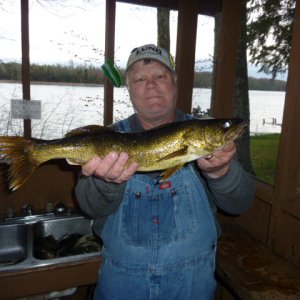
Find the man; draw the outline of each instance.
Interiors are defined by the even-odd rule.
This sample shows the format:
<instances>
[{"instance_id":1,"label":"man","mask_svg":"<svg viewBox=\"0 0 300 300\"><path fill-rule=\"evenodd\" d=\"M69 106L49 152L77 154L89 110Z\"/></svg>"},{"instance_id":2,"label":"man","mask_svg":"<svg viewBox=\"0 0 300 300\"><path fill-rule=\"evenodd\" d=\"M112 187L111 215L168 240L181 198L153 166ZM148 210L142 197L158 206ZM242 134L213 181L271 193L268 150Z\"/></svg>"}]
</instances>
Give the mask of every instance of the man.
<instances>
[{"instance_id":1,"label":"man","mask_svg":"<svg viewBox=\"0 0 300 300\"><path fill-rule=\"evenodd\" d=\"M137 162L127 166L128 154L112 152L103 158L97 157L93 158L82 167L82 174L76 187L76 194L81 208L95 219L94 227L96 232L103 240L103 260L95 293L93 299L169 299L213 299L216 284L214 274L216 246L219 232L214 213L217 206L229 213L238 214L245 212L251 205L254 193L254 182L251 176L244 171L238 162L232 159L236 151L235 143L231 143L222 149L214 152L212 156L188 164L171 176L167 182L157 183L160 172L140 173L136 172L138 168ZM132 50L126 68L126 81L131 100L135 109L136 113L126 119L113 124L112 128L124 132L134 132L146 130L167 123L193 118L176 110L176 76L172 60L167 51L154 45L145 45Z\"/></svg>"}]
</instances>

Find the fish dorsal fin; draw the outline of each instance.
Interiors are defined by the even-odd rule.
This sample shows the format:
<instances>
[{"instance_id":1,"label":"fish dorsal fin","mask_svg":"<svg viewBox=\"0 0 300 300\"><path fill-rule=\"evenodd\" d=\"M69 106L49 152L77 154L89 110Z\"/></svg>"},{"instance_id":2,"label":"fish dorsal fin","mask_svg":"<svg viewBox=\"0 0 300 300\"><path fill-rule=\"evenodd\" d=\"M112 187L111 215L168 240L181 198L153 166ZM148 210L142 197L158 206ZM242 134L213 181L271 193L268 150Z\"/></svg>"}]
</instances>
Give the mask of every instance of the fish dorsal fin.
<instances>
[{"instance_id":1,"label":"fish dorsal fin","mask_svg":"<svg viewBox=\"0 0 300 300\"><path fill-rule=\"evenodd\" d=\"M161 161L173 158L180 157L181 157L187 154L188 152L188 146L184 146L184 147L165 156L159 159L158 161Z\"/></svg>"},{"instance_id":2,"label":"fish dorsal fin","mask_svg":"<svg viewBox=\"0 0 300 300\"><path fill-rule=\"evenodd\" d=\"M76 128L72 130L65 135L65 137L70 137L84 134L93 133L113 132L114 132L111 128L103 126L97 125L88 125L82 127Z\"/></svg>"}]
</instances>

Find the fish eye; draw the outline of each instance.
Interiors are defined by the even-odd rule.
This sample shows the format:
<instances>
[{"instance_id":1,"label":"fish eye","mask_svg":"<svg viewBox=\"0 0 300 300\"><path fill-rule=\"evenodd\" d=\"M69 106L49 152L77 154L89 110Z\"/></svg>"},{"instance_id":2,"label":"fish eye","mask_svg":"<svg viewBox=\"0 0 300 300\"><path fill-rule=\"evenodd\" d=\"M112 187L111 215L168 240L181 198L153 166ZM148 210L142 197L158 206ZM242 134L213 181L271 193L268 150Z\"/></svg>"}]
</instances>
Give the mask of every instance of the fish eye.
<instances>
[{"instance_id":1,"label":"fish eye","mask_svg":"<svg viewBox=\"0 0 300 300\"><path fill-rule=\"evenodd\" d=\"M232 122L229 120L227 121L223 124L223 128L226 129L230 128L232 126Z\"/></svg>"}]
</instances>

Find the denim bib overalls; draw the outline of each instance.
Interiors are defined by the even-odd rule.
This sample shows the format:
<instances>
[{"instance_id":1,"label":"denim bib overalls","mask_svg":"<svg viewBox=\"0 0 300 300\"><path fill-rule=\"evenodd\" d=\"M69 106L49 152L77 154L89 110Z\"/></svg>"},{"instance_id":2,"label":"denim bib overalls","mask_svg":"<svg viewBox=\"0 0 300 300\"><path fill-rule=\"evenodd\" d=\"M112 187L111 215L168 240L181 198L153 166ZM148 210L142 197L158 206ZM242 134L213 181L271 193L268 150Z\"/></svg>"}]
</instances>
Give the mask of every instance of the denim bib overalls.
<instances>
[{"instance_id":1,"label":"denim bib overalls","mask_svg":"<svg viewBox=\"0 0 300 300\"><path fill-rule=\"evenodd\" d=\"M155 300L171 300L175 299L194 300L208 300L214 298L215 282L214 274L217 231L214 217L203 186L193 168L192 164L188 164L175 173L166 181L160 183L156 180L144 174L136 174L127 182L124 198L118 210L107 218L102 234L104 244L102 265L100 269L98 285L95 290L94 299L121 300ZM123 131L130 131L128 121L124 120L121 127Z\"/></svg>"}]
</instances>

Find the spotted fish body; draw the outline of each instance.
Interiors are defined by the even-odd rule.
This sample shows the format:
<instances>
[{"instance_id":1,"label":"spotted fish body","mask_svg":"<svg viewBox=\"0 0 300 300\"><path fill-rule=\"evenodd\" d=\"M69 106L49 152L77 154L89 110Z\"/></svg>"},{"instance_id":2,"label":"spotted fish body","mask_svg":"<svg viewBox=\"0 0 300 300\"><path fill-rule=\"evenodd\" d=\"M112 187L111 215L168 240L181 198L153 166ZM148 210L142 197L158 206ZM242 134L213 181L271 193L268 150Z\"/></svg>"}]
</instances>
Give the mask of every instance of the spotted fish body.
<instances>
[{"instance_id":1,"label":"spotted fish body","mask_svg":"<svg viewBox=\"0 0 300 300\"><path fill-rule=\"evenodd\" d=\"M30 176L40 164L49 160L64 158L70 163L82 165L93 157L98 156L103 157L112 151L119 152L127 152L129 156L128 164L136 161L139 165L138 171L146 172L150 171L163 170L163 180L169 177L186 163L208 155L233 141L243 133L246 123L240 119L194 119L192 120L167 124L147 131L135 133L123 133L114 131L107 127L92 125L79 128L71 131L63 139L48 140L30 139L14 136L0 136L0 158L10 164L8 177L10 189L15 190L21 186Z\"/></svg>"}]
</instances>

